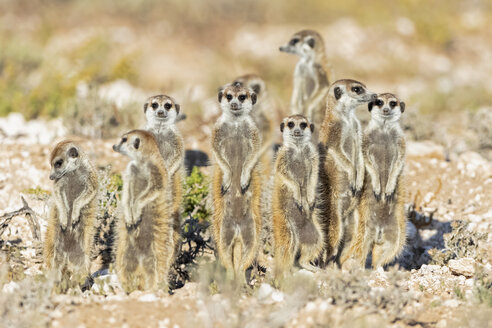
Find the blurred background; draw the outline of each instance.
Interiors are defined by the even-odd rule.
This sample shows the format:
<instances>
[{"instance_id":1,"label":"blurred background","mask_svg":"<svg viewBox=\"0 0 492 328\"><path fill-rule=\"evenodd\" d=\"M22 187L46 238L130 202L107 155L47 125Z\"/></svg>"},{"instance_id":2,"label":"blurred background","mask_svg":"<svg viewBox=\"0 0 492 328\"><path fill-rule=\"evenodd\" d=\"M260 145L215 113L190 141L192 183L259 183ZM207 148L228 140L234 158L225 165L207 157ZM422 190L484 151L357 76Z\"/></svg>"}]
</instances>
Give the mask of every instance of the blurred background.
<instances>
[{"instance_id":1,"label":"blurred background","mask_svg":"<svg viewBox=\"0 0 492 328\"><path fill-rule=\"evenodd\" d=\"M0 135L23 134L21 120L41 119L62 122L45 131L54 137L38 138L40 142L49 142L60 134L112 139L124 130L141 126L143 122L142 107L146 97L164 92L177 98L188 118L180 124L188 148L207 148L211 126L218 112L216 101L217 88L244 73L257 72L265 79L273 107L279 118L288 113L294 67L297 57L277 51L297 30L308 28L318 30L325 39L332 79L351 78L364 82L374 92L395 92L406 102L405 127L409 137L416 140L432 139L451 152L462 152L470 148L487 154L492 146L491 120L492 92L492 2L484 0L438 0L316 1L251 0L239 1L217 0L198 1L186 0L108 0L0 0L0 116L16 113L0 124Z\"/></svg>"}]
</instances>

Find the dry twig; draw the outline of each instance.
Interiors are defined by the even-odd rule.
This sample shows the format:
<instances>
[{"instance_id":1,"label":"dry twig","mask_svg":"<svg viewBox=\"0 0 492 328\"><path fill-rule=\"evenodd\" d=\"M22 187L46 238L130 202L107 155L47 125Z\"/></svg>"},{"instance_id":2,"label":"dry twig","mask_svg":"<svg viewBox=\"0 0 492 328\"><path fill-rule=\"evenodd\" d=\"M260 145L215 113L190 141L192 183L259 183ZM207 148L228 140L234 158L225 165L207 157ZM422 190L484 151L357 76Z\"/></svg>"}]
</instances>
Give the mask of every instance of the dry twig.
<instances>
[{"instance_id":1,"label":"dry twig","mask_svg":"<svg viewBox=\"0 0 492 328\"><path fill-rule=\"evenodd\" d=\"M8 226L8 225L13 218L20 215L25 215L29 223L31 229L32 235L35 240L39 241L41 240L40 227L38 219L36 214L30 207L22 195L21 198L23 205L23 207L18 210L5 214L0 217L0 237Z\"/></svg>"}]
</instances>

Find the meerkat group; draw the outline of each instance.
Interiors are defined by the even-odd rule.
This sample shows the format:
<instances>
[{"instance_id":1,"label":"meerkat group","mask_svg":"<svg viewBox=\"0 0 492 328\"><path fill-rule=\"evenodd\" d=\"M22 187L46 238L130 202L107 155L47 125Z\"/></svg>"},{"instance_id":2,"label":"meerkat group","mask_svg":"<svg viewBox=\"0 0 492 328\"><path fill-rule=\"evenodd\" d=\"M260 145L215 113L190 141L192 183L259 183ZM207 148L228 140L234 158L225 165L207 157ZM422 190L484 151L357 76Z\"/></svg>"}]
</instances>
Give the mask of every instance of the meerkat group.
<instances>
[{"instance_id":1,"label":"meerkat group","mask_svg":"<svg viewBox=\"0 0 492 328\"><path fill-rule=\"evenodd\" d=\"M242 75L220 88L217 99L222 113L213 127L211 146L215 161L211 190L213 204L212 235L218 257L231 280L247 283L246 272L257 260L262 247L261 234L266 220L272 221L274 277L281 280L295 265L310 271L322 270L330 261L342 268L349 258L354 258L360 267L365 267L368 254L372 253L372 267L384 266L396 258L405 245L404 184L402 178L405 153L405 139L399 121L406 104L391 93L375 94L362 83L348 78L329 83L324 42L320 34L309 29L294 34L286 45L280 47L280 51L295 54L300 57L295 69L290 116L284 118L279 125L283 140L275 156L273 150L275 113L266 96L264 80L256 74ZM112 149L128 157L130 161L123 175L123 187L117 233L115 268L122 287L128 292L136 289L151 290L166 288L169 270L179 250L184 173L184 141L175 123L183 116L178 103L169 95L157 95L147 99L143 107L146 125L144 130L126 132ZM90 256L94 231L98 184L97 173L79 145L67 140L58 143L52 151L50 179L54 180L53 204L50 211L44 249L45 266L49 269L65 270L86 276L90 274ZM269 178L273 181L271 189L270 218L266 218L260 205ZM364 131L354 111L365 104L371 113L371 119Z\"/></svg>"}]
</instances>

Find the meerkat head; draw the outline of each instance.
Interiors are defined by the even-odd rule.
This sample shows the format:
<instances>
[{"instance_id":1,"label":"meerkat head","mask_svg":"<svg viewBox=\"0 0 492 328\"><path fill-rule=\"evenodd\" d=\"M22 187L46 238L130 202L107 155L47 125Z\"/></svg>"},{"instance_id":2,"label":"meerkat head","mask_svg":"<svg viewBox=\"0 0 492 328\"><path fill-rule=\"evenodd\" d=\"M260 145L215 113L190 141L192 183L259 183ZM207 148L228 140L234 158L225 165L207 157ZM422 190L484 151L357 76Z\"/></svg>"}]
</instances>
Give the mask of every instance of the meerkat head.
<instances>
[{"instance_id":1,"label":"meerkat head","mask_svg":"<svg viewBox=\"0 0 492 328\"><path fill-rule=\"evenodd\" d=\"M286 45L281 46L279 49L280 51L294 54L304 58L313 59L319 54L324 54L325 48L323 39L319 33L315 31L311 30L303 30L294 34Z\"/></svg>"},{"instance_id":2,"label":"meerkat head","mask_svg":"<svg viewBox=\"0 0 492 328\"><path fill-rule=\"evenodd\" d=\"M127 156L136 161L148 158L159 152L157 143L153 134L147 131L141 130L133 130L122 135L120 142L117 144L113 145L113 150Z\"/></svg>"},{"instance_id":3,"label":"meerkat head","mask_svg":"<svg viewBox=\"0 0 492 328\"><path fill-rule=\"evenodd\" d=\"M148 98L144 105L144 112L146 117L147 123L150 127L158 126L164 124L174 124L179 113L180 109L180 105L176 103L174 99L166 95L156 95Z\"/></svg>"},{"instance_id":4,"label":"meerkat head","mask_svg":"<svg viewBox=\"0 0 492 328\"><path fill-rule=\"evenodd\" d=\"M397 98L394 94L388 93L384 93L382 94L378 94L376 99L368 103L368 109L371 113L371 117L377 121L386 122L398 122L401 116L405 109L405 103Z\"/></svg>"},{"instance_id":5,"label":"meerkat head","mask_svg":"<svg viewBox=\"0 0 492 328\"><path fill-rule=\"evenodd\" d=\"M245 114L249 114L253 108L253 105L256 103L257 97L256 93L252 90L245 86L240 82L236 82L225 86L224 88L219 91L218 95L218 99L221 108L224 113L232 114L232 115L237 117Z\"/></svg>"},{"instance_id":6,"label":"meerkat head","mask_svg":"<svg viewBox=\"0 0 492 328\"><path fill-rule=\"evenodd\" d=\"M80 146L69 140L65 140L57 144L51 153L50 162L51 165L50 180L58 180L68 173L74 171L79 168L80 164L81 156L81 151Z\"/></svg>"},{"instance_id":7,"label":"meerkat head","mask_svg":"<svg viewBox=\"0 0 492 328\"><path fill-rule=\"evenodd\" d=\"M329 93L329 97L333 97L331 98L334 99L337 108L350 110L355 109L358 105L372 101L376 99L377 95L375 93L368 91L366 87L363 83L354 80L346 79L344 80L339 80L333 83L330 88Z\"/></svg>"},{"instance_id":8,"label":"meerkat head","mask_svg":"<svg viewBox=\"0 0 492 328\"><path fill-rule=\"evenodd\" d=\"M259 102L262 97L265 93L266 88L264 80L258 75L256 74L247 74L236 78L232 83L232 84L239 83L251 89L257 96L257 102Z\"/></svg>"},{"instance_id":9,"label":"meerkat head","mask_svg":"<svg viewBox=\"0 0 492 328\"><path fill-rule=\"evenodd\" d=\"M311 124L305 116L297 114L298 115L292 115L284 118L280 126L280 130L283 136L284 143L300 143L309 142L314 131L314 124Z\"/></svg>"}]
</instances>

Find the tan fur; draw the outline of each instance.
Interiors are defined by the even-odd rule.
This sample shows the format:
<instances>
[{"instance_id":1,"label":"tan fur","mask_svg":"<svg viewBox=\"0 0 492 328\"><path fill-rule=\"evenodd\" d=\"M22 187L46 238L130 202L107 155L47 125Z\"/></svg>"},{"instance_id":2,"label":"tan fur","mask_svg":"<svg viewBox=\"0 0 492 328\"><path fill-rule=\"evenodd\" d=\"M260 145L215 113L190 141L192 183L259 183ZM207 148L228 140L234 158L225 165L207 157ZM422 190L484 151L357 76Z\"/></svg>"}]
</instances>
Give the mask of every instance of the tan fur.
<instances>
[{"instance_id":1,"label":"tan fur","mask_svg":"<svg viewBox=\"0 0 492 328\"><path fill-rule=\"evenodd\" d=\"M376 96L372 92L366 91L366 87L362 83L352 80L339 80L332 84L328 94L326 114L320 134L320 153L321 157L319 179L319 209L315 213L323 224L325 231L325 260L329 260L332 255L340 256L344 250L343 243L350 244L355 227L353 212L358 202L358 197L362 189L364 176L364 166L362 153L360 124L353 112L358 105L368 102ZM354 90L358 90L361 94L357 94Z\"/></svg>"},{"instance_id":2,"label":"tan fur","mask_svg":"<svg viewBox=\"0 0 492 328\"><path fill-rule=\"evenodd\" d=\"M328 73L328 68L323 38L318 32L311 30L303 30L294 34L287 45L280 47L281 51L295 54L301 57L296 66L294 76L293 91L291 101L291 112L294 114L302 114L317 126L321 126L323 121L326 107L326 97L330 85ZM318 133L317 129L313 135L313 140L318 140ZM313 41L314 48L308 44ZM294 43L295 39L299 41Z\"/></svg>"},{"instance_id":3,"label":"tan fur","mask_svg":"<svg viewBox=\"0 0 492 328\"><path fill-rule=\"evenodd\" d=\"M364 267L368 253L372 250L372 267L379 267L389 263L402 251L406 240L406 220L404 208L406 197L402 174L405 152L405 138L399 124L399 118L404 110L405 106L395 95L387 93L378 95L377 100L369 105L370 112L372 110L371 120L364 132L362 145L366 172L364 187L360 203L357 210L359 221L354 242L348 255L341 259L342 263L353 254L358 260L359 265ZM383 108L387 111L387 116L381 116ZM394 104L391 108L390 103Z\"/></svg>"},{"instance_id":4,"label":"tan fur","mask_svg":"<svg viewBox=\"0 0 492 328\"><path fill-rule=\"evenodd\" d=\"M66 270L77 275L84 280L90 272L90 259L95 229L98 181L96 172L79 145L69 140L65 140L57 144L50 155L51 170L50 179L55 180L52 205L50 209L43 253L45 267L49 269ZM58 169L55 165L59 160L64 162Z\"/></svg>"},{"instance_id":5,"label":"tan fur","mask_svg":"<svg viewBox=\"0 0 492 328\"><path fill-rule=\"evenodd\" d=\"M302 268L313 271L317 269L310 263L318 258L324 246L324 240L321 225L318 221L318 217L314 216L315 197L318 175L319 158L317 150L311 140L311 125L305 117L300 115L293 115L284 119L281 125L284 141L278 152L275 167L274 184L272 201L275 271L276 278L281 279L285 272L293 266L296 257L299 252L299 264ZM305 124L303 129L301 124Z\"/></svg>"},{"instance_id":6,"label":"tan fur","mask_svg":"<svg viewBox=\"0 0 492 328\"><path fill-rule=\"evenodd\" d=\"M149 132L141 130L134 130L123 135L121 141L118 145L113 146L114 150L130 157L132 161L128 164L123 180L124 184L121 205L123 216L118 223L118 233L116 255L116 270L120 281L125 291L130 292L136 289L147 290L166 289L168 281L168 273L174 250L172 206L170 199L171 187L169 183L167 170L154 135Z\"/></svg>"},{"instance_id":7,"label":"tan fur","mask_svg":"<svg viewBox=\"0 0 492 328\"><path fill-rule=\"evenodd\" d=\"M144 110L147 120L147 130L153 133L158 143L160 152L165 162L169 175L172 192L172 198L171 202L173 222L173 237L175 248L173 258L174 260L178 254L181 243L181 208L183 196L184 168L184 141L180 132L175 123L180 111L180 107L173 98L166 95L156 95L148 98L144 106ZM155 112L160 109L166 112L166 120L159 121ZM168 102L170 106L167 110L163 106ZM158 104L159 108L153 108L152 104Z\"/></svg>"},{"instance_id":8,"label":"tan fur","mask_svg":"<svg viewBox=\"0 0 492 328\"><path fill-rule=\"evenodd\" d=\"M212 194L214 207L213 220L213 234L219 258L226 269L229 277L241 282L245 282L245 270L255 261L259 249L262 226L262 222L260 210L261 182L258 160L261 143L261 138L259 132L250 115L251 110L256 100L256 96L252 91L239 84L234 84L226 87L219 92L219 100L223 113L215 125L212 136L212 146L217 164L212 182Z\"/></svg>"}]
</instances>

